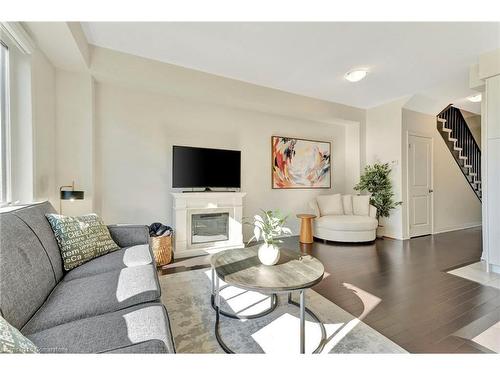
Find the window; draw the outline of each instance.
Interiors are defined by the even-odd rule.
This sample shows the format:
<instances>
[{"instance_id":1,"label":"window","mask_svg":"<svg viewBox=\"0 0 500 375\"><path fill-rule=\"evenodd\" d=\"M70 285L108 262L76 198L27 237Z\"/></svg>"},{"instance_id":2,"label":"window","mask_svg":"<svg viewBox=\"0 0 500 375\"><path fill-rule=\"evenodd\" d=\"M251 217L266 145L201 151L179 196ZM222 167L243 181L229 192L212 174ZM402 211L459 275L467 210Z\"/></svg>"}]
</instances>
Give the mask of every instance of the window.
<instances>
[{"instance_id":1,"label":"window","mask_svg":"<svg viewBox=\"0 0 500 375\"><path fill-rule=\"evenodd\" d=\"M8 139L9 135L9 87L9 68L8 64L9 60L9 51L7 46L0 40L0 206L6 203L8 199L9 179L9 155L8 151L9 145Z\"/></svg>"}]
</instances>

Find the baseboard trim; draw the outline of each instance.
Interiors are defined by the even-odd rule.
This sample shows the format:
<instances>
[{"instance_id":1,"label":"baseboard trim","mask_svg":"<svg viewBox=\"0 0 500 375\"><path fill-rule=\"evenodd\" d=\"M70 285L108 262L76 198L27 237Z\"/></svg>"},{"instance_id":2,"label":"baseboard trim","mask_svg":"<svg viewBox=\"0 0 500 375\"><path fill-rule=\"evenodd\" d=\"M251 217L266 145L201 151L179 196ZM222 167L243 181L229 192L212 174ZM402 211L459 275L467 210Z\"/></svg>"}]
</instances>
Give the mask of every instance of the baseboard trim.
<instances>
[{"instance_id":1,"label":"baseboard trim","mask_svg":"<svg viewBox=\"0 0 500 375\"><path fill-rule=\"evenodd\" d=\"M482 226L482 223L480 222L478 223L471 223L463 225L456 226L439 230L433 232L433 234L437 234L450 232L455 231L468 229Z\"/></svg>"},{"instance_id":2,"label":"baseboard trim","mask_svg":"<svg viewBox=\"0 0 500 375\"><path fill-rule=\"evenodd\" d=\"M405 239L403 238L394 236L389 234L389 235L384 234L383 236L382 234L382 238L387 239L394 240L398 240L400 241Z\"/></svg>"},{"instance_id":3,"label":"baseboard trim","mask_svg":"<svg viewBox=\"0 0 500 375\"><path fill-rule=\"evenodd\" d=\"M492 271L492 272L500 274L500 267L499 265L491 264L490 262L489 267L490 267L490 271Z\"/></svg>"}]
</instances>

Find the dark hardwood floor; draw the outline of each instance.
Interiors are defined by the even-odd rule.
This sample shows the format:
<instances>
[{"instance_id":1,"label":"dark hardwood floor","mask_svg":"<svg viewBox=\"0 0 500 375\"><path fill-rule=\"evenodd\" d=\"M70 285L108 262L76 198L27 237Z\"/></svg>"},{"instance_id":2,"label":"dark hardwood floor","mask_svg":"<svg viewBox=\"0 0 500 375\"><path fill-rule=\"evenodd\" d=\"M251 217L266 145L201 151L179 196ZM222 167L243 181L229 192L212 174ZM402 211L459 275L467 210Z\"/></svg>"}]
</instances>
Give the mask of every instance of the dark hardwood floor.
<instances>
[{"instance_id":1,"label":"dark hardwood floor","mask_svg":"<svg viewBox=\"0 0 500 375\"><path fill-rule=\"evenodd\" d=\"M326 277L313 289L363 321L410 352L415 353L470 353L485 352L486 350L468 339L467 332L471 337L500 320L500 290L486 286L449 274L444 271L478 261L481 254L481 230L476 228L401 241L389 239L377 239L375 243L362 245L331 243L325 244L317 239L312 245L302 246L302 251L311 254L321 260L325 267ZM208 267L208 256L177 260L159 271L163 274ZM286 239L283 245L289 248L299 249L298 237L291 237Z\"/></svg>"}]
</instances>

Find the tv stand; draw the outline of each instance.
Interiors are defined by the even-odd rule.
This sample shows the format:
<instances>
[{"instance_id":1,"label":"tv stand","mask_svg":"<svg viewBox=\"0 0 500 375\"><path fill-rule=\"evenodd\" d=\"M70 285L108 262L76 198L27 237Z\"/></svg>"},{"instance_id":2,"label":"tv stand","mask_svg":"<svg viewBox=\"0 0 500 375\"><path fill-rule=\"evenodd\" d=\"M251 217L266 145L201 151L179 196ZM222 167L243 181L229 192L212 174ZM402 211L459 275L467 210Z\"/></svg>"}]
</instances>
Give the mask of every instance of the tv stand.
<instances>
[{"instance_id":1,"label":"tv stand","mask_svg":"<svg viewBox=\"0 0 500 375\"><path fill-rule=\"evenodd\" d=\"M207 187L203 190L183 190L182 193L192 193L207 192L211 192L213 191L209 188Z\"/></svg>"},{"instance_id":2,"label":"tv stand","mask_svg":"<svg viewBox=\"0 0 500 375\"><path fill-rule=\"evenodd\" d=\"M230 193L239 192L235 190L212 190L211 188L207 187L203 190L185 190L181 192L184 193L197 193L204 192L221 193Z\"/></svg>"}]
</instances>

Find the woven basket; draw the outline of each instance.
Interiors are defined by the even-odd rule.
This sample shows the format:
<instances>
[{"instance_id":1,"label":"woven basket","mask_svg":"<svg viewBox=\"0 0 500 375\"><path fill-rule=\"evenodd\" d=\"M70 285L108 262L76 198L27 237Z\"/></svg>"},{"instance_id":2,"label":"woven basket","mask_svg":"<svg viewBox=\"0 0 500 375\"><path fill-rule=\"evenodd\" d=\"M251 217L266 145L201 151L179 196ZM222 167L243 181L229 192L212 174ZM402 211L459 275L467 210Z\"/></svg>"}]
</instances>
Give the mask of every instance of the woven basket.
<instances>
[{"instance_id":1,"label":"woven basket","mask_svg":"<svg viewBox=\"0 0 500 375\"><path fill-rule=\"evenodd\" d=\"M161 236L159 237L151 237L151 242L154 256L157 266L162 266L167 264L172 261L172 236Z\"/></svg>"}]
</instances>

